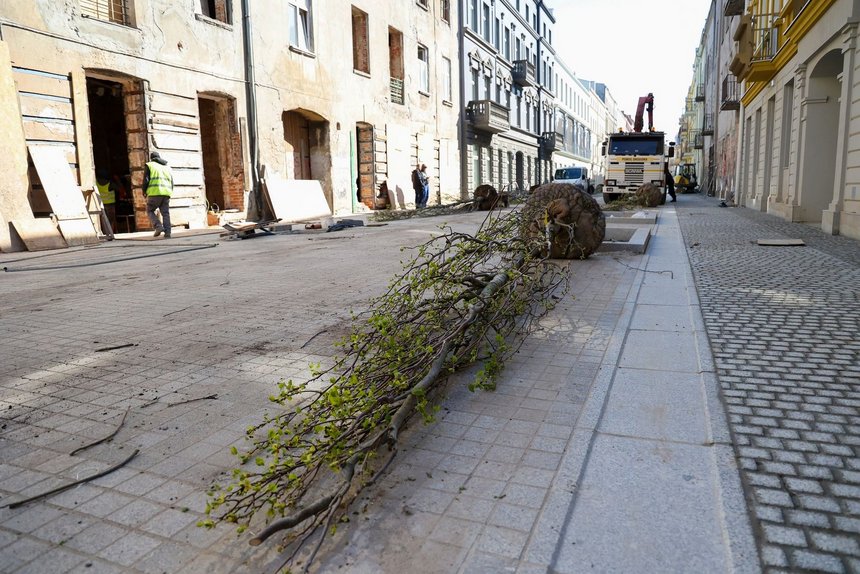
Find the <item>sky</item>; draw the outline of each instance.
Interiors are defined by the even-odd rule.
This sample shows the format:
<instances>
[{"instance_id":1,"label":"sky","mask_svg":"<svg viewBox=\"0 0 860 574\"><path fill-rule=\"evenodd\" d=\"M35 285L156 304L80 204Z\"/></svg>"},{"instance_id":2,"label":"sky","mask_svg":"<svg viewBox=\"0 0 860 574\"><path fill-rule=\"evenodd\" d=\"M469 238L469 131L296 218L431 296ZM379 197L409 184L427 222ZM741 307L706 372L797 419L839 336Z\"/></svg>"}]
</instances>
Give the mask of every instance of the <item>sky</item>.
<instances>
[{"instance_id":1,"label":"sky","mask_svg":"<svg viewBox=\"0 0 860 574\"><path fill-rule=\"evenodd\" d=\"M553 9L555 20L553 43L558 55L578 78L605 83L621 109L633 117L639 97L654 93L654 128L673 135L677 132L679 119L684 110L686 94L692 80L694 57L712 0L546 0L546 5ZM647 128L647 114L644 119Z\"/></svg>"}]
</instances>

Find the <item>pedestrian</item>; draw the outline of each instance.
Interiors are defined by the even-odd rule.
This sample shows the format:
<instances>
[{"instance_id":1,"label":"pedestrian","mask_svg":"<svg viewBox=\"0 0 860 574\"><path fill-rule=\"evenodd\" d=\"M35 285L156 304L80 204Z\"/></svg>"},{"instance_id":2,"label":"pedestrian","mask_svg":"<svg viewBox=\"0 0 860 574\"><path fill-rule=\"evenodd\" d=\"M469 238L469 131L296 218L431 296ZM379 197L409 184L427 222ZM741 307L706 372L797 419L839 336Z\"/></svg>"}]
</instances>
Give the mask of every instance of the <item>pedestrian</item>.
<instances>
[{"instance_id":1,"label":"pedestrian","mask_svg":"<svg viewBox=\"0 0 860 574\"><path fill-rule=\"evenodd\" d=\"M104 207L104 210L111 228L111 236L116 227L116 213L117 187L106 169L98 169L96 173L96 187Z\"/></svg>"},{"instance_id":2,"label":"pedestrian","mask_svg":"<svg viewBox=\"0 0 860 574\"><path fill-rule=\"evenodd\" d=\"M426 206L426 200L425 191L427 187L426 165L422 164L418 164L412 174L412 182L415 195L415 204L417 210Z\"/></svg>"},{"instance_id":3,"label":"pedestrian","mask_svg":"<svg viewBox=\"0 0 860 574\"><path fill-rule=\"evenodd\" d=\"M668 168L668 163L664 163L664 176L666 180L666 184L668 189L668 195L672 198L670 202L676 202L676 197L674 180Z\"/></svg>"},{"instance_id":4,"label":"pedestrian","mask_svg":"<svg viewBox=\"0 0 860 574\"><path fill-rule=\"evenodd\" d=\"M421 207L426 208L429 197L429 177L426 172L427 167L425 163L420 166L420 172L419 172L422 184L422 194Z\"/></svg>"},{"instance_id":5,"label":"pedestrian","mask_svg":"<svg viewBox=\"0 0 860 574\"><path fill-rule=\"evenodd\" d=\"M157 237L164 233L165 238L171 238L171 230L169 208L169 203L173 188L172 172L167 165L167 161L162 158L158 152L151 152L150 157L151 161L145 164L144 188L146 196L146 209L150 224L155 229L153 237ZM160 212L161 222L155 213L156 209Z\"/></svg>"}]
</instances>

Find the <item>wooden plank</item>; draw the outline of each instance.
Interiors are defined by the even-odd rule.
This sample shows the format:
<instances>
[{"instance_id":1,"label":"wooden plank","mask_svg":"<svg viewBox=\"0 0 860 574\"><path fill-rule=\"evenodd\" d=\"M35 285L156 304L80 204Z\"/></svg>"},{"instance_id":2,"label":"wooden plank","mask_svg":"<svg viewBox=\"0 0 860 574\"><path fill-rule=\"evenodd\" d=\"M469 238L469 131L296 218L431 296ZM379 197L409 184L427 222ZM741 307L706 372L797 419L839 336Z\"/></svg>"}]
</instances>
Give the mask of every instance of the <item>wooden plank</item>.
<instances>
[{"instance_id":1,"label":"wooden plank","mask_svg":"<svg viewBox=\"0 0 860 574\"><path fill-rule=\"evenodd\" d=\"M331 216L332 214L322 190L319 180L283 180L271 173L267 173L265 190L270 200L274 215L284 221L303 221Z\"/></svg>"},{"instance_id":2,"label":"wooden plank","mask_svg":"<svg viewBox=\"0 0 860 574\"><path fill-rule=\"evenodd\" d=\"M200 137L197 135L191 135L161 132L153 132L151 136L154 146L159 150L200 151Z\"/></svg>"},{"instance_id":3,"label":"wooden plank","mask_svg":"<svg viewBox=\"0 0 860 574\"><path fill-rule=\"evenodd\" d=\"M27 73L14 69L13 72L13 77L18 91L71 99L71 85L68 79L63 80L58 78L35 74Z\"/></svg>"},{"instance_id":4,"label":"wooden plank","mask_svg":"<svg viewBox=\"0 0 860 574\"><path fill-rule=\"evenodd\" d=\"M169 151L161 152L162 158L166 160L171 168L187 168L202 169L203 166L201 153L197 152Z\"/></svg>"},{"instance_id":5,"label":"wooden plank","mask_svg":"<svg viewBox=\"0 0 860 574\"><path fill-rule=\"evenodd\" d=\"M59 220L88 219L88 215L83 195L74 180L73 175L62 149L58 146L28 145L28 149L38 172L40 181L51 205L52 210ZM95 229L92 233L95 237Z\"/></svg>"},{"instance_id":6,"label":"wooden plank","mask_svg":"<svg viewBox=\"0 0 860 574\"><path fill-rule=\"evenodd\" d=\"M30 251L35 251L65 248L67 245L56 225L49 219L40 218L31 220L15 220L11 221L13 227L26 247Z\"/></svg>"},{"instance_id":7,"label":"wooden plank","mask_svg":"<svg viewBox=\"0 0 860 574\"><path fill-rule=\"evenodd\" d=\"M70 102L65 102L20 94L21 115L26 116L66 120L73 121L74 117L72 105Z\"/></svg>"},{"instance_id":8,"label":"wooden plank","mask_svg":"<svg viewBox=\"0 0 860 574\"><path fill-rule=\"evenodd\" d=\"M24 118L23 123L24 131L26 140L33 140L70 143L75 143L75 136L74 125L66 122L52 121L35 121Z\"/></svg>"},{"instance_id":9,"label":"wooden plank","mask_svg":"<svg viewBox=\"0 0 860 574\"><path fill-rule=\"evenodd\" d=\"M191 131L195 133L199 130L199 122L185 119L177 119L169 117L156 115L152 117L151 122L153 125L166 126L173 128L180 128Z\"/></svg>"},{"instance_id":10,"label":"wooden plank","mask_svg":"<svg viewBox=\"0 0 860 574\"><path fill-rule=\"evenodd\" d=\"M84 219L60 219L58 222L59 229L69 246L75 246L95 244L99 243L98 235L88 213Z\"/></svg>"},{"instance_id":11,"label":"wooden plank","mask_svg":"<svg viewBox=\"0 0 860 574\"><path fill-rule=\"evenodd\" d=\"M203 174L202 170L172 170L173 182L175 186L203 186Z\"/></svg>"},{"instance_id":12,"label":"wooden plank","mask_svg":"<svg viewBox=\"0 0 860 574\"><path fill-rule=\"evenodd\" d=\"M188 98L181 96L159 92L150 92L149 105L149 110L155 112L164 112L172 114L196 118L198 115L198 104L196 98Z\"/></svg>"},{"instance_id":13,"label":"wooden plank","mask_svg":"<svg viewBox=\"0 0 860 574\"><path fill-rule=\"evenodd\" d=\"M757 244L761 246L805 246L805 242L800 239L758 239Z\"/></svg>"}]
</instances>

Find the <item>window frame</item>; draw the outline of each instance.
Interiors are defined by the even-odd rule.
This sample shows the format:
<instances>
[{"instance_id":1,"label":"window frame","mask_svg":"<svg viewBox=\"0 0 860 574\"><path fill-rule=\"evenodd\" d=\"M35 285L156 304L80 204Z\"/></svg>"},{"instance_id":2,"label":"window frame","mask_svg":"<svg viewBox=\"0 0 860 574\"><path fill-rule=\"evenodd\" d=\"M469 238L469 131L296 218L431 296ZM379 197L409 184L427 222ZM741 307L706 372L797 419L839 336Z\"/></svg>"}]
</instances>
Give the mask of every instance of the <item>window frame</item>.
<instances>
[{"instance_id":1,"label":"window frame","mask_svg":"<svg viewBox=\"0 0 860 574\"><path fill-rule=\"evenodd\" d=\"M416 56L419 63L418 70L418 81L419 87L418 91L421 93L430 95L430 74L429 49L425 45L418 43L417 45ZM422 50L424 55L424 59L421 58Z\"/></svg>"},{"instance_id":2,"label":"window frame","mask_svg":"<svg viewBox=\"0 0 860 574\"><path fill-rule=\"evenodd\" d=\"M313 0L288 0L288 40L290 47L302 52L313 54L315 50L313 24L314 26L313 9ZM302 20L301 15L303 11L305 15L303 26L304 35L300 35L299 24ZM304 40L304 46L302 46L302 40ZM300 5L304 5L304 9Z\"/></svg>"}]
</instances>

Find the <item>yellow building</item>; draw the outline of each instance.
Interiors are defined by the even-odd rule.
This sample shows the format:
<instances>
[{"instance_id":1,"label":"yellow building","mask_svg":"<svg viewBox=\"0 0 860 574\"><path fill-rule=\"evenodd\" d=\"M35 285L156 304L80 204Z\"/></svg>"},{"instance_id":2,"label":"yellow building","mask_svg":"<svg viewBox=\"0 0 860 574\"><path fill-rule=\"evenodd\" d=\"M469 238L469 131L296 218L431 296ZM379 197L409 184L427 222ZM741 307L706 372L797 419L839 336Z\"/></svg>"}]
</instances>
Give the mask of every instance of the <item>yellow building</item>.
<instances>
[{"instance_id":1,"label":"yellow building","mask_svg":"<svg viewBox=\"0 0 860 574\"><path fill-rule=\"evenodd\" d=\"M826 232L860 238L860 93L856 71L857 63L857 32L860 4L857 0L748 0L748 2L727 1L726 12L736 8L738 17L732 19L732 32L738 48L729 68L742 81L740 149L737 176L738 203L775 214L790 221L816 223Z\"/></svg>"}]
</instances>

